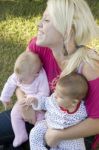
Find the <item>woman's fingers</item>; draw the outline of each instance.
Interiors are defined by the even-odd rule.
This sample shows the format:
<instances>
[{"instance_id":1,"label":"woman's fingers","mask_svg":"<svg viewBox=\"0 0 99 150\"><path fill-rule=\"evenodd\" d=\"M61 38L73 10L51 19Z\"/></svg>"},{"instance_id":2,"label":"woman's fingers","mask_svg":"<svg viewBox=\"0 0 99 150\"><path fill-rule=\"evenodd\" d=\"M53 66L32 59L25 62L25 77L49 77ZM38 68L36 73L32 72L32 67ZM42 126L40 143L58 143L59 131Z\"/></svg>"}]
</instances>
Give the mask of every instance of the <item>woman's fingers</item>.
<instances>
[{"instance_id":1,"label":"woman's fingers","mask_svg":"<svg viewBox=\"0 0 99 150\"><path fill-rule=\"evenodd\" d=\"M52 147L57 146L58 142L60 142L59 138L58 134L59 136L58 130L53 129L49 128L48 129L45 135L45 140L48 146Z\"/></svg>"}]
</instances>

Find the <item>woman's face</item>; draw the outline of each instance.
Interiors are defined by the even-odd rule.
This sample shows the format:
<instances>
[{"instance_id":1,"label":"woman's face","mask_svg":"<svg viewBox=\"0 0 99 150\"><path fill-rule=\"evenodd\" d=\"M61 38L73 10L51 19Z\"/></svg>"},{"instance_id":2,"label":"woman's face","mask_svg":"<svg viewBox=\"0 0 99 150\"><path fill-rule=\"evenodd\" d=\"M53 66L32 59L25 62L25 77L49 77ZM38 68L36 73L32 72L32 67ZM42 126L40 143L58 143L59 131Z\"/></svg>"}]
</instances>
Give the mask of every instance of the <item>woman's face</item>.
<instances>
[{"instance_id":1,"label":"woman's face","mask_svg":"<svg viewBox=\"0 0 99 150\"><path fill-rule=\"evenodd\" d=\"M53 22L47 10L48 9L46 9L43 15L43 17L38 26L37 43L36 41L36 43L37 45L44 46L51 48L52 48L58 45L63 39L63 38L60 32L57 30L56 29L53 24Z\"/></svg>"}]
</instances>

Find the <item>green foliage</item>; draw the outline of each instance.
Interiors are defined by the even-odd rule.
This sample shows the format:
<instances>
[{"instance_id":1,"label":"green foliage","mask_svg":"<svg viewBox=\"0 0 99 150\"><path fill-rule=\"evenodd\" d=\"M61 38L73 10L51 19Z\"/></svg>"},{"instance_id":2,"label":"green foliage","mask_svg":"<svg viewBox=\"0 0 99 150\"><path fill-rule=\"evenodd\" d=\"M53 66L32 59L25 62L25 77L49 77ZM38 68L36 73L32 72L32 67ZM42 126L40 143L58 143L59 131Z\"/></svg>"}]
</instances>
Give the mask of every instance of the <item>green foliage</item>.
<instances>
[{"instance_id":1,"label":"green foliage","mask_svg":"<svg viewBox=\"0 0 99 150\"><path fill-rule=\"evenodd\" d=\"M2 90L3 86L6 81L8 77L13 71L13 69L14 63L18 55L23 51L24 51L26 47L28 42L31 38L37 34L37 25L46 6L46 0L0 0L0 73L0 91ZM90 5L96 20L99 25L99 0L87 0L89 4Z\"/></svg>"},{"instance_id":2,"label":"green foliage","mask_svg":"<svg viewBox=\"0 0 99 150\"><path fill-rule=\"evenodd\" d=\"M95 18L98 22L99 25L99 0L86 0L88 3L93 13Z\"/></svg>"}]
</instances>

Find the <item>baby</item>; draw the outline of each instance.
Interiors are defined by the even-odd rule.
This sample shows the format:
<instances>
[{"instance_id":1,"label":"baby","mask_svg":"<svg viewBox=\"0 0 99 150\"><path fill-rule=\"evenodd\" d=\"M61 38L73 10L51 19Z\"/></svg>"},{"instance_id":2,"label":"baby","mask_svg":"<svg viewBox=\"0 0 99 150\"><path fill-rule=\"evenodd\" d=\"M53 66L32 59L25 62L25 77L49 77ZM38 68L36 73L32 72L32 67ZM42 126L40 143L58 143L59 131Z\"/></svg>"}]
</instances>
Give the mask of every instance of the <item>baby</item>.
<instances>
[{"instance_id":1,"label":"baby","mask_svg":"<svg viewBox=\"0 0 99 150\"><path fill-rule=\"evenodd\" d=\"M55 92L49 97L43 97L33 100L32 101L32 107L36 110L46 110L45 119L46 120L41 121L37 124L35 126L31 131L30 134L30 149L33 150L47 150L47 148L45 146L46 144L44 140L44 136L47 130L47 128L60 129L68 128L69 127L81 122L83 120L87 117L87 115L86 110L84 105L84 101L83 101L86 95L88 90L88 86L85 78L81 75L76 73L72 73L72 74L66 76L59 79L56 86ZM66 140L60 142L56 147L50 148L52 150L85 150L85 146L83 137L78 139Z\"/></svg>"},{"instance_id":2,"label":"baby","mask_svg":"<svg viewBox=\"0 0 99 150\"><path fill-rule=\"evenodd\" d=\"M21 110L18 107L19 105L19 101L23 101L24 104L25 100L30 102L32 97L32 99L35 98L40 99L41 96L49 96L49 87L46 74L42 66L42 64L37 54L35 54L31 52L27 52L25 51L18 57L15 63L14 69L14 73L9 77L2 91L0 99L5 106L10 102L11 98L11 97L18 86L25 94L25 98L23 99L19 99L14 106L11 113L11 120L13 129L15 136L15 138L13 142L13 146L16 147L20 145L28 139L28 135L25 127L25 123L23 119ZM32 109L31 112L33 115L32 124L35 124L36 120L39 120L41 116L40 113L37 112ZM29 110L25 110L23 111L27 111ZM28 106L27 109L29 109Z\"/></svg>"}]
</instances>

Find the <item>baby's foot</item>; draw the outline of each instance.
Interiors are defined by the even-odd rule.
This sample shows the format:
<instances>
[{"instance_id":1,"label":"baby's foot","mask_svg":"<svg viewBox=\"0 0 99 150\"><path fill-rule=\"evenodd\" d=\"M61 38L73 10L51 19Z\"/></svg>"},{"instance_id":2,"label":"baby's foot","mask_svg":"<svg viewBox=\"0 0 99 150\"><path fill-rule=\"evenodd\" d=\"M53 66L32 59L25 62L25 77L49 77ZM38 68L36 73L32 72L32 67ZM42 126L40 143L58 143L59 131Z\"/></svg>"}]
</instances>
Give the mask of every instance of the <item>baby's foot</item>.
<instances>
[{"instance_id":1,"label":"baby's foot","mask_svg":"<svg viewBox=\"0 0 99 150\"><path fill-rule=\"evenodd\" d=\"M28 140L28 135L23 136L15 137L15 138L13 142L13 147L15 147L20 146L20 145ZM20 132L20 134L21 134L21 133Z\"/></svg>"}]
</instances>

